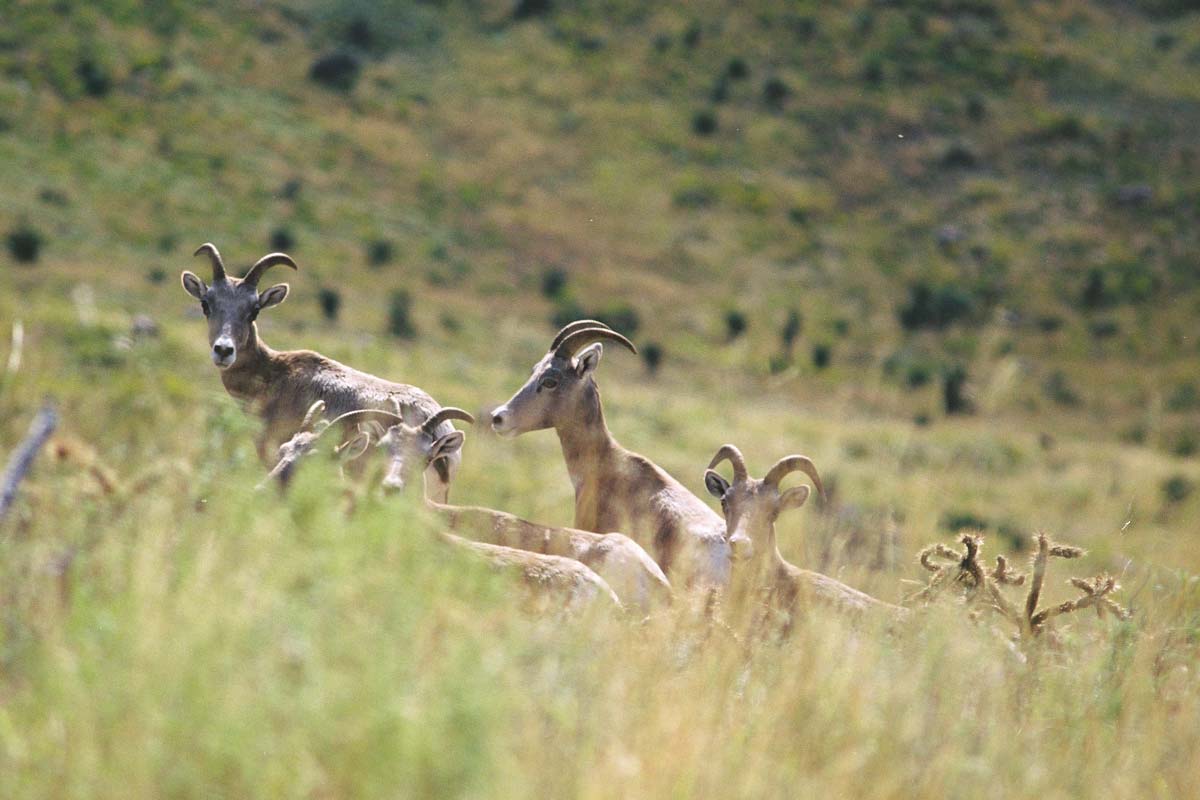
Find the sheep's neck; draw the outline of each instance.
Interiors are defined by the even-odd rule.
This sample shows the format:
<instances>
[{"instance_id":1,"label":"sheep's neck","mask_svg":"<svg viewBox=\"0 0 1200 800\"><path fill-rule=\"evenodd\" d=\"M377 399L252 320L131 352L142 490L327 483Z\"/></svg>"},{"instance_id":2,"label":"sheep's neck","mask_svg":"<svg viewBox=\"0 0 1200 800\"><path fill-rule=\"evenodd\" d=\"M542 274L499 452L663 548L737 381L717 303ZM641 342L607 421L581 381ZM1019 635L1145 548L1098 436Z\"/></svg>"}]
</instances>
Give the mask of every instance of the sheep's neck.
<instances>
[{"instance_id":1,"label":"sheep's neck","mask_svg":"<svg viewBox=\"0 0 1200 800\"><path fill-rule=\"evenodd\" d=\"M247 343L239 352L235 363L220 373L222 382L228 393L238 400L249 402L264 402L267 389L279 368L278 353L267 346L259 337L256 323L251 322Z\"/></svg>"},{"instance_id":2,"label":"sheep's neck","mask_svg":"<svg viewBox=\"0 0 1200 800\"><path fill-rule=\"evenodd\" d=\"M596 483L605 471L612 455L619 447L606 425L598 387L590 380L583 388L580 400L570 414L555 426L569 474L578 495L582 487Z\"/></svg>"}]
</instances>

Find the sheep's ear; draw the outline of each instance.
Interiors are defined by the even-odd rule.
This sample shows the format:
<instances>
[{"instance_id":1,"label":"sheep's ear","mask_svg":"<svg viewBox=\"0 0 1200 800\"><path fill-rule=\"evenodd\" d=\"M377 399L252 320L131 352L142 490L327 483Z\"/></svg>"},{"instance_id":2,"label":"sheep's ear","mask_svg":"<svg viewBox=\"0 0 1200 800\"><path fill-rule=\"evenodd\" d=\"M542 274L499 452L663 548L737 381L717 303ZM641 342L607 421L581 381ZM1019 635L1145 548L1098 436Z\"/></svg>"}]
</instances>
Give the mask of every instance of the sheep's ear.
<instances>
[{"instance_id":1,"label":"sheep's ear","mask_svg":"<svg viewBox=\"0 0 1200 800\"><path fill-rule=\"evenodd\" d=\"M460 450L465 440L465 434L460 431L453 431L438 438L433 444L430 453L429 462L432 463L440 458L445 458Z\"/></svg>"},{"instance_id":2,"label":"sheep's ear","mask_svg":"<svg viewBox=\"0 0 1200 800\"><path fill-rule=\"evenodd\" d=\"M581 377L595 370L601 359L603 351L603 344L596 342L581 350L576 356L576 364L575 368L578 376Z\"/></svg>"},{"instance_id":3,"label":"sheep's ear","mask_svg":"<svg viewBox=\"0 0 1200 800\"><path fill-rule=\"evenodd\" d=\"M271 287L260 293L258 299L258 304L260 309L264 309L282 303L287 296L289 291L289 284L283 283Z\"/></svg>"},{"instance_id":4,"label":"sheep's ear","mask_svg":"<svg viewBox=\"0 0 1200 800\"><path fill-rule=\"evenodd\" d=\"M707 490L710 494L718 499L722 499L730 487L730 483L722 476L714 470L710 469L705 472L704 477L705 485Z\"/></svg>"},{"instance_id":5,"label":"sheep's ear","mask_svg":"<svg viewBox=\"0 0 1200 800\"><path fill-rule=\"evenodd\" d=\"M202 300L207 291L207 286L199 277L192 272L184 270L181 275L181 280L183 287L187 293L198 300Z\"/></svg>"},{"instance_id":6,"label":"sheep's ear","mask_svg":"<svg viewBox=\"0 0 1200 800\"><path fill-rule=\"evenodd\" d=\"M780 511L793 508L799 508L804 505L810 495L811 490L809 486L805 485L800 485L784 491L780 497Z\"/></svg>"}]
</instances>

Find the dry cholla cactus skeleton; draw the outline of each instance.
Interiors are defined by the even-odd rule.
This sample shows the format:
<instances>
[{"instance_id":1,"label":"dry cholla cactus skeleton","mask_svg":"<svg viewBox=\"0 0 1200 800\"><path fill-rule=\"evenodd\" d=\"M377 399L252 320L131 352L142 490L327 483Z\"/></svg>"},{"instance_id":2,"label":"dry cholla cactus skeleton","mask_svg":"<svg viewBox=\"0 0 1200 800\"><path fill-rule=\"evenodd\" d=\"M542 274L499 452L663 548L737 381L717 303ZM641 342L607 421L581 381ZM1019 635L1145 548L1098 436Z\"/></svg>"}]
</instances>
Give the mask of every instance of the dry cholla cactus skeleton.
<instances>
[{"instance_id":1,"label":"dry cholla cactus skeleton","mask_svg":"<svg viewBox=\"0 0 1200 800\"><path fill-rule=\"evenodd\" d=\"M1036 549L1032 560L1030 585L1022 608L1014 607L1000 587L1024 585L1027 575L1013 571L1004 556L997 556L995 567L989 571L979 562L983 536L976 534L964 534L961 539L965 551L960 552L940 543L925 548L919 555L920 564L932 574L927 585L905 599L905 605L931 601L949 587L956 584L966 587L967 603L977 603L984 608L998 613L1016 625L1022 638L1036 637L1044 631L1049 620L1061 615L1093 607L1102 619L1108 612L1126 620L1131 614L1109 596L1119 588L1113 576L1101 575L1088 579L1071 578L1070 583L1082 592L1080 597L1058 605L1038 610L1049 557L1068 559L1081 557L1084 553L1082 549L1054 543L1043 533L1035 535Z\"/></svg>"}]
</instances>

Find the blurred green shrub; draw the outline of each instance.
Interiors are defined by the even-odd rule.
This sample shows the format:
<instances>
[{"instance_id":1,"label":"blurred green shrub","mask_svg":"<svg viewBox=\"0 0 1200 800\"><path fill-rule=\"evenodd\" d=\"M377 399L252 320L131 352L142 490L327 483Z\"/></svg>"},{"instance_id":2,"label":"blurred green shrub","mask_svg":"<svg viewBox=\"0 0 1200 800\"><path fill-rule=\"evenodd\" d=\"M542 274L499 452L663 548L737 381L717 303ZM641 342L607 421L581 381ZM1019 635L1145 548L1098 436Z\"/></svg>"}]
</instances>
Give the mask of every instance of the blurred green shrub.
<instances>
[{"instance_id":1,"label":"blurred green shrub","mask_svg":"<svg viewBox=\"0 0 1200 800\"><path fill-rule=\"evenodd\" d=\"M734 340L741 336L747 330L748 322L746 315L742 312L736 309L731 309L726 312L724 319L727 339L730 341Z\"/></svg>"},{"instance_id":2,"label":"blurred green shrub","mask_svg":"<svg viewBox=\"0 0 1200 800\"><path fill-rule=\"evenodd\" d=\"M697 112L693 115L692 122L692 129L694 133L700 136L709 136L715 133L718 128L718 121L715 111L706 109Z\"/></svg>"},{"instance_id":3,"label":"blurred green shrub","mask_svg":"<svg viewBox=\"0 0 1200 800\"><path fill-rule=\"evenodd\" d=\"M26 224L21 224L7 234L7 245L12 258L19 263L33 263L38 260L44 241L39 231Z\"/></svg>"},{"instance_id":4,"label":"blurred green shrub","mask_svg":"<svg viewBox=\"0 0 1200 800\"><path fill-rule=\"evenodd\" d=\"M270 234L268 243L270 248L277 251L286 251L295 247L296 241L294 236L290 229L284 226L280 226L273 230Z\"/></svg>"},{"instance_id":5,"label":"blurred green shrub","mask_svg":"<svg viewBox=\"0 0 1200 800\"><path fill-rule=\"evenodd\" d=\"M639 348L644 363L648 372L652 375L657 374L663 359L664 352L662 346L656 342L647 342Z\"/></svg>"},{"instance_id":6,"label":"blurred green shrub","mask_svg":"<svg viewBox=\"0 0 1200 800\"><path fill-rule=\"evenodd\" d=\"M309 69L309 79L332 90L348 93L352 91L357 83L362 69L362 63L358 56L346 50L338 50L318 56Z\"/></svg>"},{"instance_id":7,"label":"blurred green shrub","mask_svg":"<svg viewBox=\"0 0 1200 800\"><path fill-rule=\"evenodd\" d=\"M417 334L415 326L411 318L412 296L408 290L399 289L392 292L388 305L387 328L389 334L395 337L410 339L415 338Z\"/></svg>"},{"instance_id":8,"label":"blurred green shrub","mask_svg":"<svg viewBox=\"0 0 1200 800\"><path fill-rule=\"evenodd\" d=\"M967 320L975 313L975 301L969 291L953 284L930 284L926 282L919 282L910 286L908 302L898 310L899 320L904 329L911 331L926 329L941 330L956 322Z\"/></svg>"},{"instance_id":9,"label":"blurred green shrub","mask_svg":"<svg viewBox=\"0 0 1200 800\"><path fill-rule=\"evenodd\" d=\"M366 260L369 266L376 268L389 264L393 260L395 248L391 241L383 239L374 239L367 242L365 250L366 254Z\"/></svg>"},{"instance_id":10,"label":"blurred green shrub","mask_svg":"<svg viewBox=\"0 0 1200 800\"><path fill-rule=\"evenodd\" d=\"M322 314L327 321L334 322L337 320L342 302L341 296L337 289L329 287L323 287L318 290L318 301Z\"/></svg>"},{"instance_id":11,"label":"blurred green shrub","mask_svg":"<svg viewBox=\"0 0 1200 800\"><path fill-rule=\"evenodd\" d=\"M555 267L544 269L541 278L541 292L543 296L549 299L555 299L561 297L567 285L568 276L564 269Z\"/></svg>"}]
</instances>

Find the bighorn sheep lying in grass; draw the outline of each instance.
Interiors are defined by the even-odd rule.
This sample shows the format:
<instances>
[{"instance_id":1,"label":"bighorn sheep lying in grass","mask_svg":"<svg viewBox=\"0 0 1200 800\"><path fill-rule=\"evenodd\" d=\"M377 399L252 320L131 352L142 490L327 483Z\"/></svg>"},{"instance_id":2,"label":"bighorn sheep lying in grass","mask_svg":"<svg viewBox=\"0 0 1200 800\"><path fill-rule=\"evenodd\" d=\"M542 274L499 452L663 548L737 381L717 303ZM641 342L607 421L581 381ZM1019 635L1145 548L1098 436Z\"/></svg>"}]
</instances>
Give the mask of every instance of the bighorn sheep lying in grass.
<instances>
[{"instance_id":1,"label":"bighorn sheep lying in grass","mask_svg":"<svg viewBox=\"0 0 1200 800\"><path fill-rule=\"evenodd\" d=\"M723 586L729 581L730 557L723 521L699 498L647 458L627 450L615 441L606 424L594 373L603 353L602 341L613 341L637 353L628 339L599 322L586 320L569 324L556 335L546 355L535 365L530 380L504 405L492 411L492 428L501 435L512 436L547 428L555 428L575 491L575 528L596 532L623 531L652 553L657 563L676 586Z\"/></svg>"},{"instance_id":2,"label":"bighorn sheep lying in grass","mask_svg":"<svg viewBox=\"0 0 1200 800\"><path fill-rule=\"evenodd\" d=\"M212 361L221 371L221 380L228 393L262 418L265 426L256 444L260 458L266 463L271 446L295 434L311 405L319 399L325 402L325 415L332 417L351 410L398 408L415 419L424 419L436 412L440 405L420 388L392 382L353 369L311 350L275 352L260 340L255 320L260 311L283 302L290 288L285 282L258 292L258 282L270 267L282 264L297 269L295 262L284 253L271 253L258 260L241 279L227 275L217 247L206 242L194 254L208 256L212 267L211 287L190 271L182 272L182 284L187 293L199 300L208 324ZM459 462L458 456L438 460L431 487L435 498L447 500L449 486ZM453 429L447 424L442 433Z\"/></svg>"},{"instance_id":3,"label":"bighorn sheep lying in grass","mask_svg":"<svg viewBox=\"0 0 1200 800\"><path fill-rule=\"evenodd\" d=\"M302 422L298 431L289 439L278 447L277 454L278 461L257 488L262 488L276 479L285 489L290 482L300 460L314 451L318 441L327 429L333 425L332 421L324 418L325 404L324 400L318 400L311 405ZM360 423L359 435L343 442L334 448L334 454L339 455L352 448L357 450L354 456L355 460L364 453L370 444L370 433L362 428ZM340 417L338 421L346 421L349 417L364 414L383 413L373 409L348 412Z\"/></svg>"},{"instance_id":4,"label":"bighorn sheep lying in grass","mask_svg":"<svg viewBox=\"0 0 1200 800\"><path fill-rule=\"evenodd\" d=\"M454 419L474 421L468 412L446 407L416 426L407 426L397 415L370 409L347 412L317 430L299 434L281 450L281 458L271 475L293 469L296 460L314 451L317 440L329 429L351 418L373 417L370 426L378 425L378 418L392 418L396 423L385 433L380 425L376 435L392 456L384 480L385 489L401 491L415 483L414 478L422 472L427 475L432 462L458 455L465 437L463 433L455 430L439 435L437 431ZM493 568L516 575L530 590L532 604L543 609L553 606L572 612L596 603L620 609L622 604L610 586L584 563L561 555L543 552L532 552L496 543L471 541L450 533L442 533L439 538L455 547L477 555ZM431 508L444 512L454 510L426 499ZM343 442L338 450L352 443Z\"/></svg>"},{"instance_id":5,"label":"bighorn sheep lying in grass","mask_svg":"<svg viewBox=\"0 0 1200 800\"><path fill-rule=\"evenodd\" d=\"M820 573L800 569L784 560L777 547L775 521L782 511L803 506L810 494L810 487L802 485L782 490L779 484L787 474L798 470L810 477L819 493L824 494L820 477L811 460L804 456L794 455L781 458L760 481L749 476L743 456L735 446L726 443L717 451L704 475L706 490L721 501L734 560L734 594L766 592L766 602L773 608L788 612L817 603L857 615L871 613L897 619L907 614L906 609L883 602ZM728 481L713 469L727 459L733 467L733 483Z\"/></svg>"},{"instance_id":6,"label":"bighorn sheep lying in grass","mask_svg":"<svg viewBox=\"0 0 1200 800\"><path fill-rule=\"evenodd\" d=\"M671 601L671 587L661 569L635 541L620 533L601 533L535 524L506 513L482 507L452 506L432 502L428 505L446 520L448 527L476 541L544 554L567 557L583 563L607 582L626 605L648 611ZM456 432L439 436L435 431L441 421L451 419L473 422L471 415L458 409L444 408L423 423L416 426L398 422L379 434L379 444L388 450L389 463L384 482L385 489L399 491L414 480L414 475L432 460L445 457L448 448L461 448L464 434Z\"/></svg>"}]
</instances>

